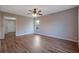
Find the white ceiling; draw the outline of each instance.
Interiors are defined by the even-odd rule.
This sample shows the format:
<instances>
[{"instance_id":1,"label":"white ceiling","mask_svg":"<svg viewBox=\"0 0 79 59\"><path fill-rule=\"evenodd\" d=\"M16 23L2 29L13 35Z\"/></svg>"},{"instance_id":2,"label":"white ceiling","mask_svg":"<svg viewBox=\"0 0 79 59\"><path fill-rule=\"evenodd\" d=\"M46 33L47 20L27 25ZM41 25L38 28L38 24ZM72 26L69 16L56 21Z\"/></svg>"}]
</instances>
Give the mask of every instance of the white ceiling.
<instances>
[{"instance_id":1,"label":"white ceiling","mask_svg":"<svg viewBox=\"0 0 79 59\"><path fill-rule=\"evenodd\" d=\"M28 15L26 14L30 12L29 11L27 11L35 8L39 8L37 9L42 10L42 14L45 15L57 12L65 10L76 7L76 5L0 5L0 11L2 11L15 14L19 15L32 17L32 15Z\"/></svg>"}]
</instances>

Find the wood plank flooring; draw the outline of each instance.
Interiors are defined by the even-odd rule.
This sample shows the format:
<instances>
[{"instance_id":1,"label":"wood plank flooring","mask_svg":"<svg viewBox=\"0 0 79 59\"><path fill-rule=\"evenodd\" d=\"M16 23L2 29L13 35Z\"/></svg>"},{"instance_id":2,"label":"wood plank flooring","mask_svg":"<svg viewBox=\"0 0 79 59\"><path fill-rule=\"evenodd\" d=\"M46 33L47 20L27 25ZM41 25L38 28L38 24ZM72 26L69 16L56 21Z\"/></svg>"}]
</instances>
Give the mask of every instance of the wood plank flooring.
<instances>
[{"instance_id":1,"label":"wood plank flooring","mask_svg":"<svg viewBox=\"0 0 79 59\"><path fill-rule=\"evenodd\" d=\"M17 38L14 34L8 33L10 34L7 34L4 40L0 40L0 52L3 53L78 53L79 52L78 45L77 43L65 40L53 38L40 35L33 35L35 34L29 35L17 36Z\"/></svg>"}]
</instances>

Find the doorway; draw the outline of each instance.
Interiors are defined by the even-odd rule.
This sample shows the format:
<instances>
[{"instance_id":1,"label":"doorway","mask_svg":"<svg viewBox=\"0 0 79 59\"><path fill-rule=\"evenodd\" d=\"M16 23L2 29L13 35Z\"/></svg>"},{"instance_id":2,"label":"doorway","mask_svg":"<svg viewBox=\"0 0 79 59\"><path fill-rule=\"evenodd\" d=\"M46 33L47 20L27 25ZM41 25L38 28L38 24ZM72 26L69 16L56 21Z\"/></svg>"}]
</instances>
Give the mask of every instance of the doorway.
<instances>
[{"instance_id":1,"label":"doorway","mask_svg":"<svg viewBox=\"0 0 79 59\"><path fill-rule=\"evenodd\" d=\"M13 20L7 20L6 23L7 23L6 26L6 33L12 32L16 32L15 28L16 29L15 27L15 22L17 21Z\"/></svg>"},{"instance_id":2,"label":"doorway","mask_svg":"<svg viewBox=\"0 0 79 59\"><path fill-rule=\"evenodd\" d=\"M40 20L36 19L35 22L35 26L34 30L35 28L35 33L37 33L39 31L40 27Z\"/></svg>"},{"instance_id":3,"label":"doorway","mask_svg":"<svg viewBox=\"0 0 79 59\"><path fill-rule=\"evenodd\" d=\"M4 25L5 29L4 27L4 32L5 38L10 37L8 38L12 37L11 38L16 36L16 19L11 17L6 17L5 20Z\"/></svg>"}]
</instances>

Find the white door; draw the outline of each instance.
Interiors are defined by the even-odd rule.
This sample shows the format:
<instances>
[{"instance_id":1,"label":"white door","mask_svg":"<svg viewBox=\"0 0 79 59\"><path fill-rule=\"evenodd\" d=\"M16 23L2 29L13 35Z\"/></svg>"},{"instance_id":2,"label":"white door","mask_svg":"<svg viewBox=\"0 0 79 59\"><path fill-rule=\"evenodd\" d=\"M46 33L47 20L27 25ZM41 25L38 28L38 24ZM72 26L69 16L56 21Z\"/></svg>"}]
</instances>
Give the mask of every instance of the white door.
<instances>
[{"instance_id":1,"label":"white door","mask_svg":"<svg viewBox=\"0 0 79 59\"><path fill-rule=\"evenodd\" d=\"M6 33L11 32L16 32L16 21L14 20L8 20L6 24L6 29L4 29L8 32Z\"/></svg>"}]
</instances>

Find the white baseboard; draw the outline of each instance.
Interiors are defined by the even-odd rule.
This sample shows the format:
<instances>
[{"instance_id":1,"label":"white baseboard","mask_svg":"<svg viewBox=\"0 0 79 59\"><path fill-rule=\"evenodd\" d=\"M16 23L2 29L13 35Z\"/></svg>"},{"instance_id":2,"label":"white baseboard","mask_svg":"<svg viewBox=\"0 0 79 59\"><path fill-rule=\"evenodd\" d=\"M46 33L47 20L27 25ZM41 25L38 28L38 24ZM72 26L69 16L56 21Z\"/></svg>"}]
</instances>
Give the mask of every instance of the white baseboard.
<instances>
[{"instance_id":1,"label":"white baseboard","mask_svg":"<svg viewBox=\"0 0 79 59\"><path fill-rule=\"evenodd\" d=\"M60 39L67 40L74 42L78 42L77 43L79 42L68 38L58 37L60 36L48 35L40 33L37 33L37 34L46 36L56 38Z\"/></svg>"},{"instance_id":2,"label":"white baseboard","mask_svg":"<svg viewBox=\"0 0 79 59\"><path fill-rule=\"evenodd\" d=\"M4 37L0 37L0 39L4 39Z\"/></svg>"},{"instance_id":3,"label":"white baseboard","mask_svg":"<svg viewBox=\"0 0 79 59\"><path fill-rule=\"evenodd\" d=\"M67 38L60 37L58 36L50 35L39 33L26 33L17 35L16 36L28 35L33 34L38 34L51 37L60 39L67 40L74 42L78 42L78 41Z\"/></svg>"},{"instance_id":4,"label":"white baseboard","mask_svg":"<svg viewBox=\"0 0 79 59\"><path fill-rule=\"evenodd\" d=\"M16 34L16 36L28 35L32 34L34 33L26 33L22 34Z\"/></svg>"}]
</instances>

